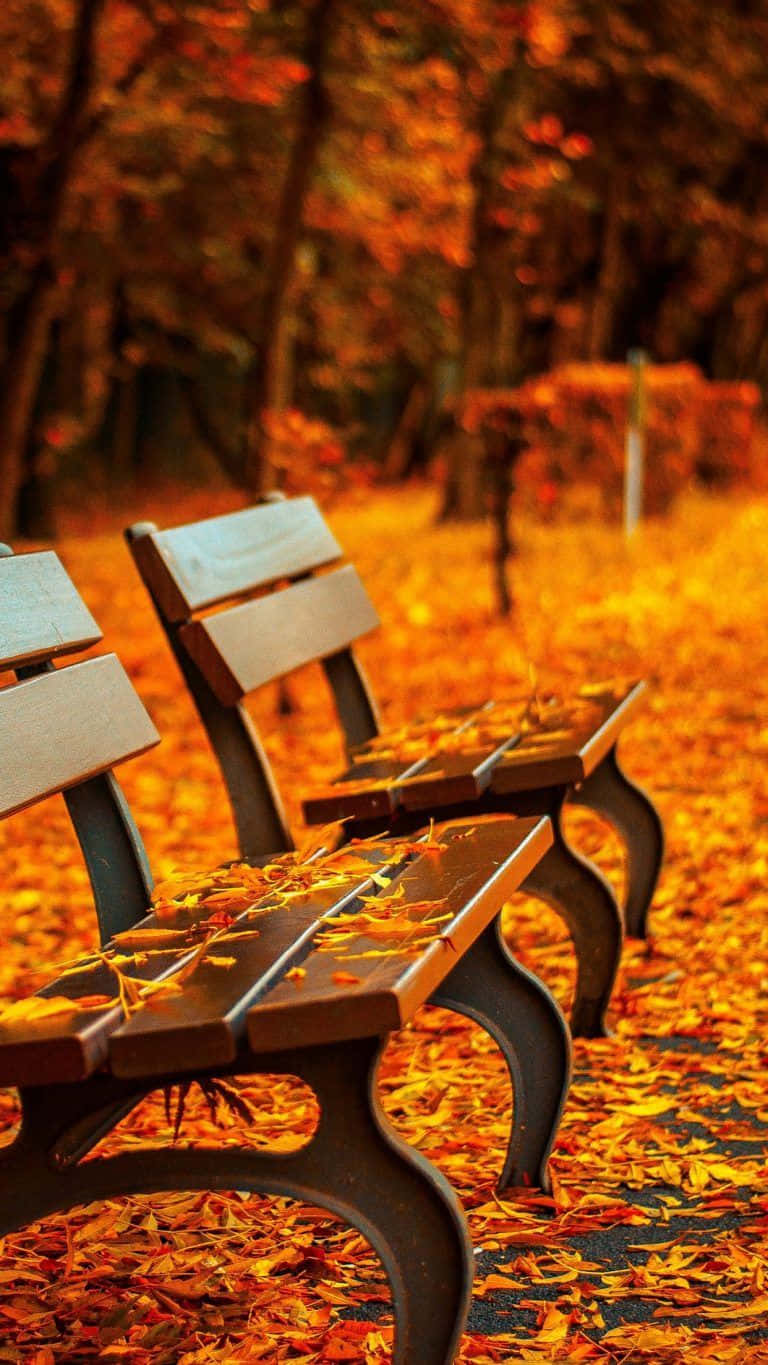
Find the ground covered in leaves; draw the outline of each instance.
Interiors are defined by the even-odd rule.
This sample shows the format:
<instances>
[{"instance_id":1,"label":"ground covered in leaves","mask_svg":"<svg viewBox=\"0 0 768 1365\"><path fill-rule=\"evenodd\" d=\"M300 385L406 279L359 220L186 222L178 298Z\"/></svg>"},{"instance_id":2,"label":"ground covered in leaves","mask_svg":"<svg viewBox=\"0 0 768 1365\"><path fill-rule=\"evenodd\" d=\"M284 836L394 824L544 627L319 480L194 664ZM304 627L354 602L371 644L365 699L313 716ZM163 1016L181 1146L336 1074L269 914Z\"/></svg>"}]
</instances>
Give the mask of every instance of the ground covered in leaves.
<instances>
[{"instance_id":1,"label":"ground covered in leaves","mask_svg":"<svg viewBox=\"0 0 768 1365\"><path fill-rule=\"evenodd\" d=\"M418 490L337 509L333 526L363 573L385 625L361 650L388 719L498 695L535 677L547 689L618 674L648 677L652 699L622 743L626 768L652 791L666 820L668 855L646 945L627 945L606 1040L577 1044L575 1079L553 1162L555 1199L528 1192L503 1201L494 1193L513 1096L501 1060L482 1032L455 1016L427 1010L388 1049L381 1082L393 1124L445 1171L466 1204L477 1254L475 1296L460 1361L597 1361L612 1365L768 1361L768 1172L765 1138L768 1115L768 501L690 499L666 521L647 525L629 550L616 530L588 522L522 529L515 619L503 624L492 616L484 528L434 528L431 494ZM0 1257L0 1362L159 1362L387 1360L391 1341L388 1289L364 1239L316 1209L233 1193L121 1200L60 1216L3 1239ZM165 736L163 746L121 770L157 875L234 856L233 830L213 763L118 534L107 522L96 537L76 525L61 545L62 556ZM60 800L5 823L0 988L5 999L19 997L96 939L87 886ZM324 683L310 675L290 684L294 712L278 717L272 690L254 708L295 820L301 790L321 782L342 763ZM573 977L573 955L559 919L535 902L519 900L507 911L511 943L567 1004ZM286 1148L300 1144L315 1122L313 1097L292 1078L269 1078L243 1088L257 1113L246 1140ZM620 884L622 851L605 827L581 811L570 818L572 837ZM159 1096L127 1118L109 1146L170 1140L169 1120ZM244 1124L235 1116L214 1131L206 1105L189 1100L181 1141L242 1141ZM198 505L136 508L167 522L206 512Z\"/></svg>"}]
</instances>

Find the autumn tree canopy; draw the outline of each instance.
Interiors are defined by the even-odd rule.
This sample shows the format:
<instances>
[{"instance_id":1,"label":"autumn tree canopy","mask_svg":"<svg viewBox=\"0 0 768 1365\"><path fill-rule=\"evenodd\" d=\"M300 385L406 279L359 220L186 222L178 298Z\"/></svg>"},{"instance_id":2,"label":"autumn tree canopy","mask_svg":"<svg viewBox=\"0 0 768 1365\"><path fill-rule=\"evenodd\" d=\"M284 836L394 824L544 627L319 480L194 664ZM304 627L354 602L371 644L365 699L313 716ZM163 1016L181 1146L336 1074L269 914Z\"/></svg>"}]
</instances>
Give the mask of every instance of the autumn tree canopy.
<instances>
[{"instance_id":1,"label":"autumn tree canopy","mask_svg":"<svg viewBox=\"0 0 768 1365\"><path fill-rule=\"evenodd\" d=\"M538 0L516 5L480 0L375 5L366 0L224 0L186 5L172 0L9 0L0 17L4 75L0 105L0 253L3 261L0 396L3 535L38 526L52 471L75 460L117 477L172 447L211 451L234 481L258 491L289 431L297 478L342 436L347 446L400 471L435 448L445 398L469 388L514 385L563 361L621 359L630 344L645 345L658 360L694 359L711 377L763 379L768 369L765 123L768 112L768 5L618 4L600 0Z\"/></svg>"}]
</instances>

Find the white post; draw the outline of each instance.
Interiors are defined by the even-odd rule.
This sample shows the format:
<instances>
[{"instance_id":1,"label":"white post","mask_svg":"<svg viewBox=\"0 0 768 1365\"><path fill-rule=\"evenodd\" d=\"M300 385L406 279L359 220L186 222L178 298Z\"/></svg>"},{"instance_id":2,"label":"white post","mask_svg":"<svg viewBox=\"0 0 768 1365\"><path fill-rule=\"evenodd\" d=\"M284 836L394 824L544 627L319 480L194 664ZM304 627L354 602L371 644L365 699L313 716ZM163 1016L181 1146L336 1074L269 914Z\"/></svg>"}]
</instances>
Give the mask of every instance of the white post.
<instances>
[{"instance_id":1,"label":"white post","mask_svg":"<svg viewBox=\"0 0 768 1365\"><path fill-rule=\"evenodd\" d=\"M624 515L625 536L628 540L635 531L642 516L644 475L646 410L645 371L646 353L639 349L633 349L628 352L627 358L631 376L631 386L625 448Z\"/></svg>"}]
</instances>

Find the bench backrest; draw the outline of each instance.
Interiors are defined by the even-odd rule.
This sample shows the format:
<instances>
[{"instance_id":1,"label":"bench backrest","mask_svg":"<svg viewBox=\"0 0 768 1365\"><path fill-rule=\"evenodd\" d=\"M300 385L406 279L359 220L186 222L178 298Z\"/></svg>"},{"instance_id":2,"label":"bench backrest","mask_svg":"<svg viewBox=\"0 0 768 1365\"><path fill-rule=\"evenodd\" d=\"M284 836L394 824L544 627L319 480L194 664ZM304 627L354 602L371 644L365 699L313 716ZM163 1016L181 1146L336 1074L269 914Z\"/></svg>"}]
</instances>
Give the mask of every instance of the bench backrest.
<instances>
[{"instance_id":1,"label":"bench backrest","mask_svg":"<svg viewBox=\"0 0 768 1365\"><path fill-rule=\"evenodd\" d=\"M102 634L57 556L52 551L14 556L7 547L0 547L0 672L16 674L0 688L0 817L5 817L55 793L63 792L91 877L102 940L138 921L146 912L151 894L151 880L144 848L111 767L156 745L160 738L117 657L111 653L56 668L52 660L84 650L99 642Z\"/></svg>"},{"instance_id":2,"label":"bench backrest","mask_svg":"<svg viewBox=\"0 0 768 1365\"><path fill-rule=\"evenodd\" d=\"M160 532L152 523L138 523L126 532L128 543L200 713L228 788L243 855L252 857L293 846L272 772L255 728L241 704L247 693L310 662L319 661L326 672L348 746L364 743L378 732L376 709L351 645L378 624L378 617L353 566L339 564L343 553L312 498L274 499L244 510Z\"/></svg>"}]
</instances>

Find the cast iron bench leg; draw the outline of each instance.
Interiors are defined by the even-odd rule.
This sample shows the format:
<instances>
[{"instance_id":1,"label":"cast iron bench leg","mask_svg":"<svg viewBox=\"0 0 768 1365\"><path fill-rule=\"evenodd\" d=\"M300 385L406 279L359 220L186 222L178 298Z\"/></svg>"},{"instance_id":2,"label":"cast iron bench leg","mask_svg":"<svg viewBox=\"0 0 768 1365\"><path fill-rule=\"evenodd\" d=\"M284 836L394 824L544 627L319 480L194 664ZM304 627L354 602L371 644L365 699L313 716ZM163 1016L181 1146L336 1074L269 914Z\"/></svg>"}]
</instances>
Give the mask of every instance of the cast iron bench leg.
<instances>
[{"instance_id":1,"label":"cast iron bench leg","mask_svg":"<svg viewBox=\"0 0 768 1365\"><path fill-rule=\"evenodd\" d=\"M490 924L468 952L459 961L429 1002L470 1016L490 1033L501 1049L511 1075L514 1094L513 1120L505 1162L498 1186L500 1193L514 1186L539 1186L547 1192L550 1188L547 1164L568 1090L571 1068L571 1049L569 1031L560 1009L546 987L515 960L502 939L498 920Z\"/></svg>"},{"instance_id":2,"label":"cast iron bench leg","mask_svg":"<svg viewBox=\"0 0 768 1365\"><path fill-rule=\"evenodd\" d=\"M552 904L566 921L573 941L577 960L577 979L570 1024L572 1036L589 1037L606 1036L605 1016L620 960L623 937L622 915L611 888L598 869L569 846L562 831L561 802L551 812L555 842L529 875L522 887L523 891Z\"/></svg>"},{"instance_id":3,"label":"cast iron bench leg","mask_svg":"<svg viewBox=\"0 0 768 1365\"><path fill-rule=\"evenodd\" d=\"M658 880L664 853L664 831L658 812L645 792L629 780L619 765L615 745L590 776L571 795L572 801L592 809L613 824L625 842L628 855L627 889L625 899L625 923L628 936L646 938L648 912Z\"/></svg>"},{"instance_id":4,"label":"cast iron bench leg","mask_svg":"<svg viewBox=\"0 0 768 1365\"><path fill-rule=\"evenodd\" d=\"M470 1303L473 1268L472 1250L461 1206L445 1178L392 1132L376 1100L376 1073L382 1040L375 1038L299 1050L269 1058L268 1068L301 1076L314 1088L322 1109L316 1136L300 1152L277 1155L230 1147L145 1149L57 1168L45 1157L52 1143L68 1146L54 1102L67 1087L44 1087L21 1096L26 1102L26 1133L0 1162L0 1229L7 1231L58 1210L114 1196L178 1189L242 1190L287 1196L325 1207L360 1230L380 1256L392 1290L395 1319L394 1365L451 1365ZM121 1090L108 1081L106 1098L89 1081L67 1088L81 1092L76 1122L84 1129L88 1128L84 1092L89 1090L94 1111ZM155 1085L124 1086L128 1108ZM227 1070L240 1075L248 1070L247 1063Z\"/></svg>"}]
</instances>

